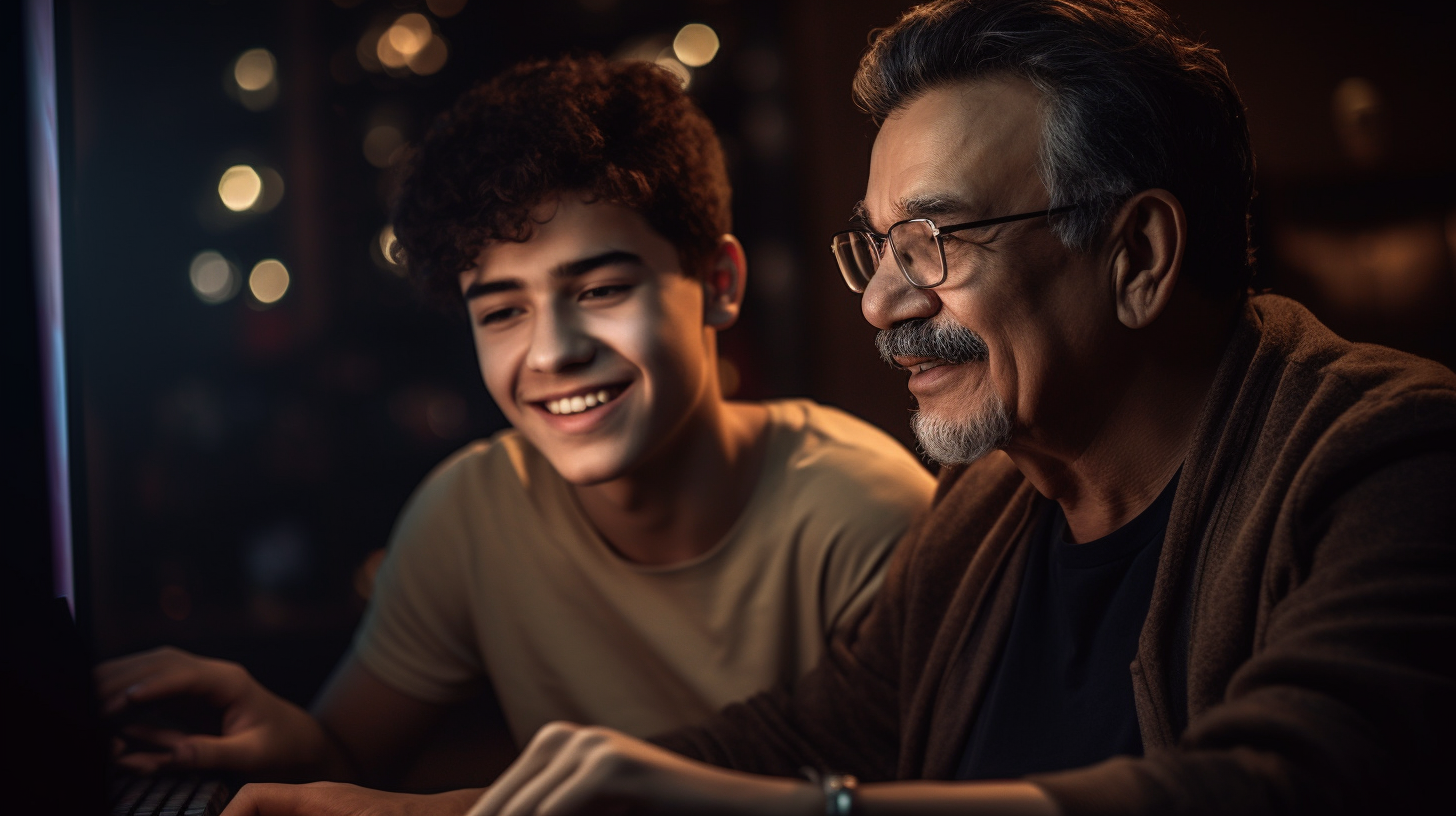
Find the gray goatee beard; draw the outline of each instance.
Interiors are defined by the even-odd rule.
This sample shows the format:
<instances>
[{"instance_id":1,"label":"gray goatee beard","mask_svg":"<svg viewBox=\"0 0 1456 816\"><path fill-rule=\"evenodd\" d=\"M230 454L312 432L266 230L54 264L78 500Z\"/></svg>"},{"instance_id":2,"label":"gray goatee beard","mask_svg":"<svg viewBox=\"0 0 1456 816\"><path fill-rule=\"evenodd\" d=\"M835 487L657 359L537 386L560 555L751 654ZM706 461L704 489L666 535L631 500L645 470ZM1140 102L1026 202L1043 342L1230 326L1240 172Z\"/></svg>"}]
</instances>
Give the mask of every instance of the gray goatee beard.
<instances>
[{"instance_id":1,"label":"gray goatee beard","mask_svg":"<svg viewBox=\"0 0 1456 816\"><path fill-rule=\"evenodd\" d=\"M911 420L911 427L923 452L942 466L969 464L1009 444L1011 436L1011 421L1004 403L993 391L978 407L974 415L959 421L952 421L921 410L916 412Z\"/></svg>"},{"instance_id":2,"label":"gray goatee beard","mask_svg":"<svg viewBox=\"0 0 1456 816\"><path fill-rule=\"evenodd\" d=\"M920 410L912 417L911 426L924 453L942 465L969 464L1008 444L1011 437L1011 421L1003 400L992 390L971 416L961 421L952 421ZM886 363L898 366L894 361L895 356L936 358L952 363L983 362L989 359L989 348L980 336L959 324L918 319L908 321L877 334L876 345Z\"/></svg>"}]
</instances>

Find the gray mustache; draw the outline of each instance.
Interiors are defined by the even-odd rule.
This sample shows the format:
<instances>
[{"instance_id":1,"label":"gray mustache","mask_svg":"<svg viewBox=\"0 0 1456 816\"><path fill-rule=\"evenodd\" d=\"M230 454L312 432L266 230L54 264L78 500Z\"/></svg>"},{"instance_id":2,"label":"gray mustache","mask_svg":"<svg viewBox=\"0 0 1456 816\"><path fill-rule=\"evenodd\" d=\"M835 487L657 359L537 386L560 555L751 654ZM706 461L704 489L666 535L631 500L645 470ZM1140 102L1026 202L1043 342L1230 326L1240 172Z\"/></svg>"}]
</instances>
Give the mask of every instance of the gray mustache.
<instances>
[{"instance_id":1,"label":"gray mustache","mask_svg":"<svg viewBox=\"0 0 1456 816\"><path fill-rule=\"evenodd\" d=\"M981 362L988 360L989 350L984 340L971 330L952 322L934 322L927 319L914 319L877 333L876 345L882 358L893 367L901 367L894 361L895 357L923 357L943 359L950 363Z\"/></svg>"}]
</instances>

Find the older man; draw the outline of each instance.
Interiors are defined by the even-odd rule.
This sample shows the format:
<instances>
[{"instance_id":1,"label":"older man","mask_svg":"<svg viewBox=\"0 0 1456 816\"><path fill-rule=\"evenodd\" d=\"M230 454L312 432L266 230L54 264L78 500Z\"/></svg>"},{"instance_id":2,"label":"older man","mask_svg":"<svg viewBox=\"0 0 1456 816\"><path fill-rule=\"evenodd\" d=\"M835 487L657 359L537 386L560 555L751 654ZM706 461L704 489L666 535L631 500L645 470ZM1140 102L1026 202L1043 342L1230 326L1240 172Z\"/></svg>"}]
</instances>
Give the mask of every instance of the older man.
<instances>
[{"instance_id":1,"label":"older man","mask_svg":"<svg viewBox=\"0 0 1456 816\"><path fill-rule=\"evenodd\" d=\"M946 465L934 507L904 541L873 611L803 680L726 709L712 722L645 744L604 729L552 724L477 804L472 814L576 813L614 802L666 811L736 813L1305 813L1442 811L1456 719L1456 376L1429 361L1337 339L1294 302L1247 294L1252 163L1241 103L1216 53L1180 35L1166 15L1142 0L944 0L914 9L876 39L855 81L858 97L880 122L860 228L834 237L834 252L891 362L909 371L921 444ZM826 771L817 785L787 778L805 765Z\"/></svg>"}]
</instances>

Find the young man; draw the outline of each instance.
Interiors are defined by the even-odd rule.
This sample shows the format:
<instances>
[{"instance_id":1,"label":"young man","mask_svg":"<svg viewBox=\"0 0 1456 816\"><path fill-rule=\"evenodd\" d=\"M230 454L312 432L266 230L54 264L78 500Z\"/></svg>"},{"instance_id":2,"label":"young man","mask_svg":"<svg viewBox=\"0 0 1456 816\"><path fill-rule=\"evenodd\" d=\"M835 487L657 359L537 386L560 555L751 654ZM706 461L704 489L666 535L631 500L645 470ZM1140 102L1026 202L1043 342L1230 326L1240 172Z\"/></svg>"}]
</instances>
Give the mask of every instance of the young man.
<instances>
[{"instance_id":1,"label":"young man","mask_svg":"<svg viewBox=\"0 0 1456 816\"><path fill-rule=\"evenodd\" d=\"M914 514L927 505L934 483L918 462L885 434L843 413L802 400L757 404L724 401L718 385L715 337L738 317L747 275L742 247L729 233L729 191L720 148L710 125L667 73L651 65L585 58L521 65L464 96L423 140L397 208L395 227L411 272L427 286L452 298L464 297L486 386L514 428L462 450L430 474L403 512L357 640L310 714L266 692L240 667L168 650L113 661L98 671L108 711L178 693L203 694L227 710L223 737L150 733L163 750L121 757L130 766L223 768L272 778L389 779L445 707L490 684L521 743L547 721L570 718L644 735L701 721L721 706L802 674L820 658L827 636L855 617L876 589L888 551Z\"/></svg>"}]
</instances>

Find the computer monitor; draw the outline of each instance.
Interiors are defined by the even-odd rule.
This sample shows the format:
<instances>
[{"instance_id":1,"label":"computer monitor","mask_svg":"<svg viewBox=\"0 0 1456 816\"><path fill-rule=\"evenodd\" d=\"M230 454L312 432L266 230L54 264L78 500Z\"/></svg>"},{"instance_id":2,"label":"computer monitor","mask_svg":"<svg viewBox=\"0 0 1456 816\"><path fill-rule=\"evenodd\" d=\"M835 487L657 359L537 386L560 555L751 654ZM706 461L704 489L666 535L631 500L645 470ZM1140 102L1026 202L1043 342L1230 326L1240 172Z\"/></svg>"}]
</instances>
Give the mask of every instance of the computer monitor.
<instances>
[{"instance_id":1,"label":"computer monitor","mask_svg":"<svg viewBox=\"0 0 1456 816\"><path fill-rule=\"evenodd\" d=\"M3 296L6 414L3 421L5 494L10 501L0 554L0 596L3 600L0 688L8 750L4 807L7 812L99 813L104 805L104 742L96 715L83 628L76 626L80 583L71 529L69 426L61 270L61 156L55 7L51 0L28 0L3 6L4 75L12 108L4 119L6 184L2 185L6 214L0 227L6 230Z\"/></svg>"}]
</instances>

